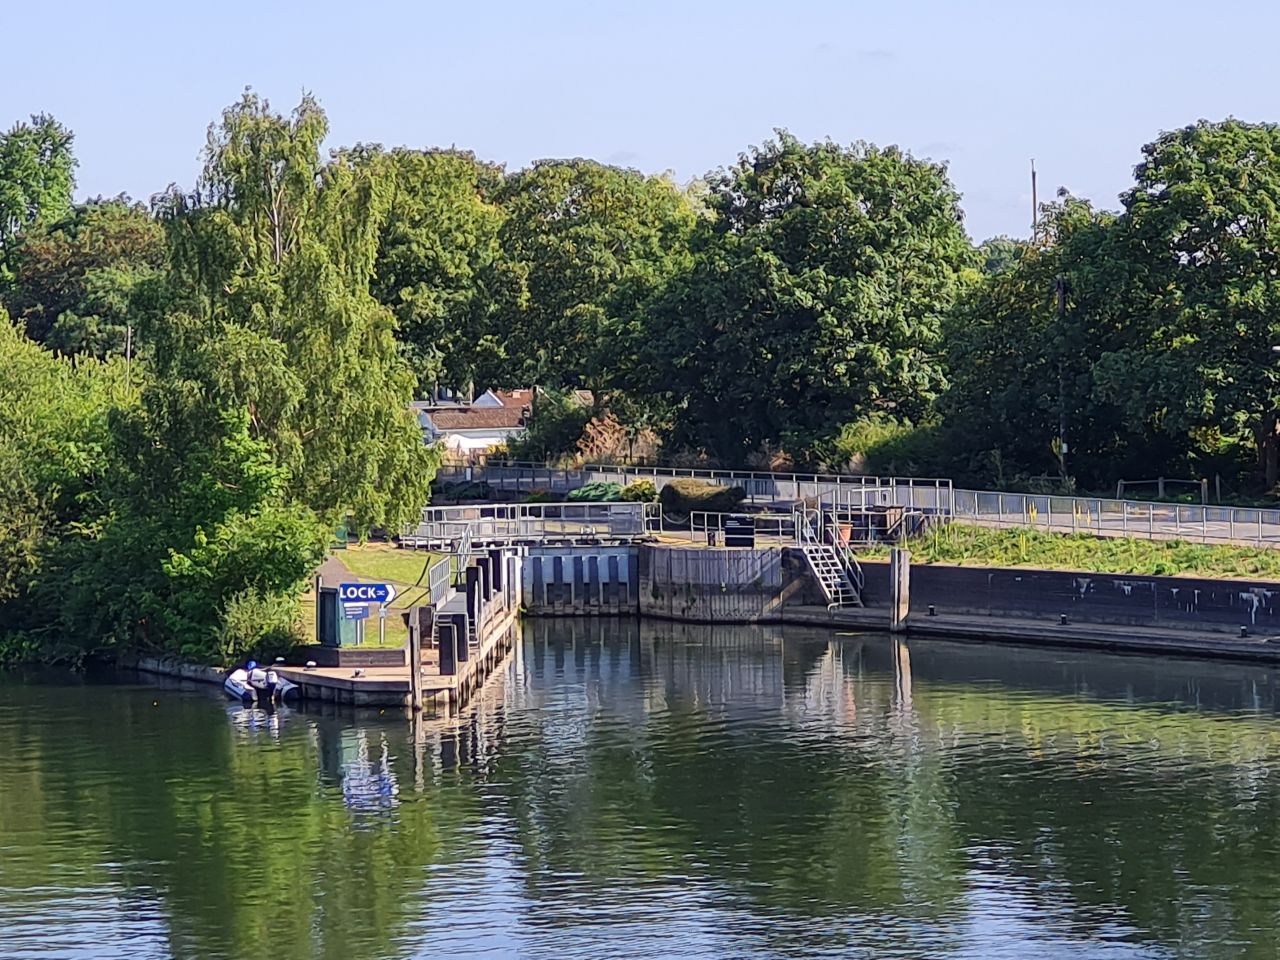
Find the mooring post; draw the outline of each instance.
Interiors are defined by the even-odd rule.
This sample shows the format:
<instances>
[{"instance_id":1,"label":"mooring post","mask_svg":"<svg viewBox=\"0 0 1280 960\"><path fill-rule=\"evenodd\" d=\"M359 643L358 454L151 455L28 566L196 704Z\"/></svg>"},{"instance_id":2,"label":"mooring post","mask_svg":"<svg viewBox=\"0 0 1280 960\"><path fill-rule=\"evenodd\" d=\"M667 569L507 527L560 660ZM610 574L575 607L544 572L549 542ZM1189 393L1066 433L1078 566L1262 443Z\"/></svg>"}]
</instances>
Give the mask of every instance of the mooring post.
<instances>
[{"instance_id":1,"label":"mooring post","mask_svg":"<svg viewBox=\"0 0 1280 960\"><path fill-rule=\"evenodd\" d=\"M449 617L441 617L437 626L438 634L439 674L443 676L455 675L457 671L455 628L455 621Z\"/></svg>"},{"instance_id":2,"label":"mooring post","mask_svg":"<svg viewBox=\"0 0 1280 960\"><path fill-rule=\"evenodd\" d=\"M895 547L891 549L890 562L891 597L890 630L895 633L905 631L909 614L910 596L910 552L907 548Z\"/></svg>"},{"instance_id":3,"label":"mooring post","mask_svg":"<svg viewBox=\"0 0 1280 960\"><path fill-rule=\"evenodd\" d=\"M406 655L407 666L409 671L410 706L414 712L422 710L421 646L421 635L420 622L417 607L410 612L408 628L408 635Z\"/></svg>"}]
</instances>

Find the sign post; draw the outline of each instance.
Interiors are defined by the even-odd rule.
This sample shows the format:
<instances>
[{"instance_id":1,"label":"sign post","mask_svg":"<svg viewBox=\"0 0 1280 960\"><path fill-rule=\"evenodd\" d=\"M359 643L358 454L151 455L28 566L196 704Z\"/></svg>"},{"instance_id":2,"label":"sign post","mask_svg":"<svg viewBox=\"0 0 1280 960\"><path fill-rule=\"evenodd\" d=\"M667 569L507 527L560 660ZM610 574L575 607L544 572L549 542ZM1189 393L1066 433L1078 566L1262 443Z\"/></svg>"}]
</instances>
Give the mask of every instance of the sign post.
<instances>
[{"instance_id":1,"label":"sign post","mask_svg":"<svg viewBox=\"0 0 1280 960\"><path fill-rule=\"evenodd\" d=\"M383 583L356 583L340 583L338 590L338 598L343 607L345 618L356 621L356 645L363 645L365 638L365 621L370 615L370 604L375 603L379 604L379 645L385 643L385 620L389 605L396 595L395 589L392 585Z\"/></svg>"}]
</instances>

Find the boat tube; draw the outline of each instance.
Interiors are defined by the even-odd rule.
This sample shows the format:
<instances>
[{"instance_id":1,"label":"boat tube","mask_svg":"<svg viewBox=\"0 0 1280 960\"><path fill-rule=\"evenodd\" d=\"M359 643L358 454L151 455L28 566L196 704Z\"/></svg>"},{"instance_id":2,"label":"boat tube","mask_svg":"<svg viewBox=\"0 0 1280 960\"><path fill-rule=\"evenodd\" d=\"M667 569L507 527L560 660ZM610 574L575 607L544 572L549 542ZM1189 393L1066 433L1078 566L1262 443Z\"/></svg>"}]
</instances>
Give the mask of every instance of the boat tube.
<instances>
[{"instance_id":1,"label":"boat tube","mask_svg":"<svg viewBox=\"0 0 1280 960\"><path fill-rule=\"evenodd\" d=\"M224 680L224 690L228 696L244 703L267 703L294 698L299 694L299 687L279 674L278 670L273 667L265 668L251 660L244 666L231 671ZM277 663L283 662L278 658Z\"/></svg>"}]
</instances>

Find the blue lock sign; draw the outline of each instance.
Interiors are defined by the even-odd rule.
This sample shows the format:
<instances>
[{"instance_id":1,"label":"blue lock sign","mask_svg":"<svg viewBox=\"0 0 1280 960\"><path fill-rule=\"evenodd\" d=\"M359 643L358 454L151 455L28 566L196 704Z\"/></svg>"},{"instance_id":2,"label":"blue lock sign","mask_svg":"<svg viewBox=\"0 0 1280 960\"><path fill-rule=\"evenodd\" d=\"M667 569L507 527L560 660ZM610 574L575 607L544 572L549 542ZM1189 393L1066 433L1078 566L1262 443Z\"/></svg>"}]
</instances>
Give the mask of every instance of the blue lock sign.
<instances>
[{"instance_id":1,"label":"blue lock sign","mask_svg":"<svg viewBox=\"0 0 1280 960\"><path fill-rule=\"evenodd\" d=\"M393 586L383 583L344 583L339 585L339 602L346 604L390 603L397 593Z\"/></svg>"}]
</instances>

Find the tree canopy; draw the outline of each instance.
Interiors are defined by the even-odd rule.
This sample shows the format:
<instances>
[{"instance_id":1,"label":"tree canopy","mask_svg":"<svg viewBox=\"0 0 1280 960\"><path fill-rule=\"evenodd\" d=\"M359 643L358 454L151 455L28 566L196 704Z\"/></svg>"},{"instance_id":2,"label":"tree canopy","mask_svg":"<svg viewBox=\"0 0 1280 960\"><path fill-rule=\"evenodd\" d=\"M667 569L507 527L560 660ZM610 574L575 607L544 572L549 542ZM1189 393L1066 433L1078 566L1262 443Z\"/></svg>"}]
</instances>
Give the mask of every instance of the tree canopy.
<instances>
[{"instance_id":1,"label":"tree canopy","mask_svg":"<svg viewBox=\"0 0 1280 960\"><path fill-rule=\"evenodd\" d=\"M945 382L938 349L941 324L974 257L963 230L957 196L942 167L898 151L859 143L847 148L829 141L808 145L783 132L709 180L708 213L696 242L696 262L655 307L651 325L655 355L650 368L674 410L678 438L735 462L761 445L812 451L836 434L843 423L879 409L912 415L928 406Z\"/></svg>"}]
</instances>

